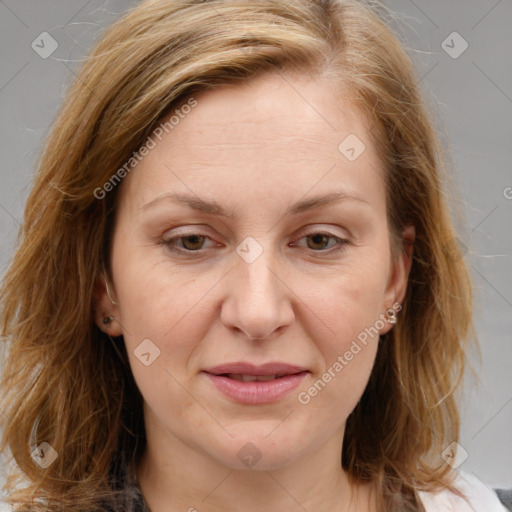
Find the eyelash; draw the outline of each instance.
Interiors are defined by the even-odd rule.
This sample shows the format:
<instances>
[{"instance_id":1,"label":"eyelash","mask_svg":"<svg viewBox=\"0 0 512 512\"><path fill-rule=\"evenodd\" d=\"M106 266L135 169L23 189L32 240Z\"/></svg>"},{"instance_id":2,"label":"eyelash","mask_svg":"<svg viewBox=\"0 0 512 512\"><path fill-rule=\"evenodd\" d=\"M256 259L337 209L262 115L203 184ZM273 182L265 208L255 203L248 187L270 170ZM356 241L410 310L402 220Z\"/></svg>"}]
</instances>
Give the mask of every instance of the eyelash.
<instances>
[{"instance_id":1,"label":"eyelash","mask_svg":"<svg viewBox=\"0 0 512 512\"><path fill-rule=\"evenodd\" d=\"M167 247L172 252L190 255L195 254L200 254L204 249L190 250L182 248L178 248L175 246L175 242L186 238L195 236L199 237L203 237L206 239L211 240L208 236L197 232L189 232L171 238L158 240L158 243ZM326 250L318 250L308 249L316 254L332 254L346 249L347 245L350 244L349 240L341 238L325 231L315 231L305 234L297 240L300 240L317 235L321 235L337 241L337 247ZM294 242L291 243L295 246L299 246Z\"/></svg>"}]
</instances>

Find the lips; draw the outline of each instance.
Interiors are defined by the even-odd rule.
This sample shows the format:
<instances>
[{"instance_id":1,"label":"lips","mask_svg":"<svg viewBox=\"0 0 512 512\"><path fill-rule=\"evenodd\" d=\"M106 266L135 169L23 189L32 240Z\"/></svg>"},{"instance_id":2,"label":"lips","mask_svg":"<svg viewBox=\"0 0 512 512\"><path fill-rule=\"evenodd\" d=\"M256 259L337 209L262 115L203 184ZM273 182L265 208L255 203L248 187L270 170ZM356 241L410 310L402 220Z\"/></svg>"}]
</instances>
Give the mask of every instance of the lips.
<instances>
[{"instance_id":1,"label":"lips","mask_svg":"<svg viewBox=\"0 0 512 512\"><path fill-rule=\"evenodd\" d=\"M203 371L222 394L240 403L249 404L260 404L278 401L296 388L305 376L310 372L305 368L301 366L275 362L258 365L242 362L236 362L209 368Z\"/></svg>"}]
</instances>

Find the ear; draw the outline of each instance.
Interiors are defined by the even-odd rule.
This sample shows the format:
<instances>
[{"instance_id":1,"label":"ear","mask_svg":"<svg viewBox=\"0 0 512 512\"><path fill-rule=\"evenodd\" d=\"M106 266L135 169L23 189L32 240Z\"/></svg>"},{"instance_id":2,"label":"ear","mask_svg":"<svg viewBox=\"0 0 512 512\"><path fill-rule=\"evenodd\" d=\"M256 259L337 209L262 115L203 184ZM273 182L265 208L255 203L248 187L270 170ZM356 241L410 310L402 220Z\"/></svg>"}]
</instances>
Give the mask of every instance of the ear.
<instances>
[{"instance_id":1,"label":"ear","mask_svg":"<svg viewBox=\"0 0 512 512\"><path fill-rule=\"evenodd\" d=\"M100 329L111 336L115 337L122 335L122 329L119 320L119 312L112 284L107 284L107 280L103 275L99 275L95 281L93 296L94 296L94 316L95 322ZM105 324L104 320L112 315L115 318L110 322Z\"/></svg>"},{"instance_id":2,"label":"ear","mask_svg":"<svg viewBox=\"0 0 512 512\"><path fill-rule=\"evenodd\" d=\"M402 232L402 246L394 261L393 260L389 281L386 289L383 307L384 311L388 309L395 309L396 314L401 310L397 306L402 304L406 294L409 277L413 259L413 244L415 240L415 229L414 225L407 225ZM386 322L385 326L380 332L380 334L385 334L392 328L392 324Z\"/></svg>"}]
</instances>

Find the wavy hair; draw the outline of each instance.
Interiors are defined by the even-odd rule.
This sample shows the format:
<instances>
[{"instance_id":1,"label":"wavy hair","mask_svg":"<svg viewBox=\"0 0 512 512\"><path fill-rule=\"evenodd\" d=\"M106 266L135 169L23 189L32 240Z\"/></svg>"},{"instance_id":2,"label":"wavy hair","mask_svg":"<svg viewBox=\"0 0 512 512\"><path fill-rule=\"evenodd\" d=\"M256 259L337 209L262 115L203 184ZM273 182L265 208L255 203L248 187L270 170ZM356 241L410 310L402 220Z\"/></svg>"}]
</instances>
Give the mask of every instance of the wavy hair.
<instances>
[{"instance_id":1,"label":"wavy hair","mask_svg":"<svg viewBox=\"0 0 512 512\"><path fill-rule=\"evenodd\" d=\"M137 459L145 445L141 398L128 364L123 342L115 343L94 324L94 280L104 271L110 277L110 246L118 186L100 200L95 194L148 138L160 121L195 92L242 82L268 71L305 74L337 82L378 128L374 141L386 168L387 206L391 236L400 251L402 229L408 222L415 225L414 257L400 321L381 343L371 377L362 398L347 420L341 463L353 481L373 481L380 510L422 510L417 491L451 487L453 476L440 456L442 449L459 436L459 417L455 393L466 365L466 342L475 339L472 318L472 290L467 267L458 248L444 190L448 173L432 116L417 86L419 81L406 49L389 27L389 14L377 3L352 0L144 0L107 29L81 67L48 136L26 205L15 253L2 284L1 334L6 348L1 391L3 433L0 449L12 456L6 491L21 510L100 511L100 501L116 494L113 474L127 462ZM40 442L47 442L59 453L55 463L43 470L30 455Z\"/></svg>"}]
</instances>

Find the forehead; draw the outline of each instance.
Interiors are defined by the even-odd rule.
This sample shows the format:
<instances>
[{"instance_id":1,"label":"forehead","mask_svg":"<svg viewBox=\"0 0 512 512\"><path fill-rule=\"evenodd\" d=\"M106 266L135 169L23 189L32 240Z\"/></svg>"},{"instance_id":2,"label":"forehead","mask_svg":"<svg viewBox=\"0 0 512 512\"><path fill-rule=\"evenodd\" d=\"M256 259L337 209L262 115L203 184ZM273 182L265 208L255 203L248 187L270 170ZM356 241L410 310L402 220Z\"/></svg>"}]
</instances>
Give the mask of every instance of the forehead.
<instances>
[{"instance_id":1,"label":"forehead","mask_svg":"<svg viewBox=\"0 0 512 512\"><path fill-rule=\"evenodd\" d=\"M343 94L343 89L327 81L307 76L274 74L262 75L243 83L202 91L193 96L196 103L193 108L175 108L164 121L173 121L156 145L128 177L128 195L138 196L137 203L142 204L167 189L188 187L203 194L216 187L230 185L237 188L240 196L250 188L283 187L282 193L305 192L321 179L324 188L341 180L348 188L379 187L380 163L373 145L368 120Z\"/></svg>"},{"instance_id":2,"label":"forehead","mask_svg":"<svg viewBox=\"0 0 512 512\"><path fill-rule=\"evenodd\" d=\"M332 143L351 133L356 133L363 139L367 138L369 131L367 118L343 94L343 87L327 80L303 75L286 75L275 72L264 74L245 82L200 92L196 97L200 108L195 109L190 119L193 123L183 120L176 141L181 137L192 139L207 138L209 142L215 142L232 144L243 143L248 146L264 142L266 147L285 147L299 140L303 143L313 139L316 144L320 143L320 150L338 156L338 143L334 147Z\"/></svg>"}]
</instances>

